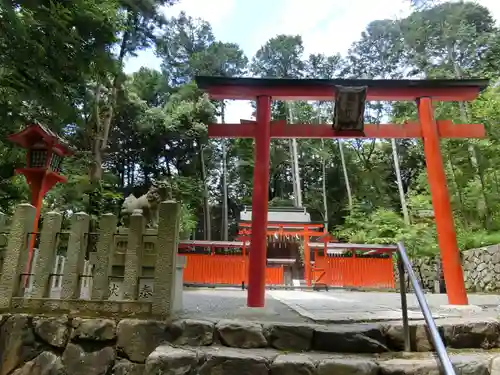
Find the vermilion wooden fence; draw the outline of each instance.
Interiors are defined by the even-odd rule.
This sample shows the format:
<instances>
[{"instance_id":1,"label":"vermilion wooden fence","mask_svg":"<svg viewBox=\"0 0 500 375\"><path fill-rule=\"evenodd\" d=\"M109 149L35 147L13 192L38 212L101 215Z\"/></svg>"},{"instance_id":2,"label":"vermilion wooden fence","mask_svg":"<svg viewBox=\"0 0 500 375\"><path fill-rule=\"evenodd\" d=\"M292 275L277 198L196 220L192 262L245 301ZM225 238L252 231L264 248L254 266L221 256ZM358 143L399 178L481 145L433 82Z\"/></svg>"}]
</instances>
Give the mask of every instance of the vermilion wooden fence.
<instances>
[{"instance_id":1,"label":"vermilion wooden fence","mask_svg":"<svg viewBox=\"0 0 500 375\"><path fill-rule=\"evenodd\" d=\"M187 264L184 273L184 282L198 284L218 284L239 285L243 282L248 283L248 277L247 273L248 263L248 257L240 255L220 255L198 254L181 254L187 257ZM284 281L283 272L283 266L278 267L267 267L266 272L266 285L282 285Z\"/></svg>"},{"instance_id":2,"label":"vermilion wooden fence","mask_svg":"<svg viewBox=\"0 0 500 375\"><path fill-rule=\"evenodd\" d=\"M394 274L392 258L337 257L318 257L315 264L315 272L311 276L313 281L331 286L350 287L394 288ZM184 282L196 284L216 284L239 285L243 282L248 283L248 257L241 255L182 254L188 258L184 275ZM266 268L266 285L284 285L284 271L283 266Z\"/></svg>"},{"instance_id":3,"label":"vermilion wooden fence","mask_svg":"<svg viewBox=\"0 0 500 375\"><path fill-rule=\"evenodd\" d=\"M315 264L315 273L312 279L320 283L332 286L349 287L394 288L394 273L392 257L382 258L342 257L317 257Z\"/></svg>"}]
</instances>

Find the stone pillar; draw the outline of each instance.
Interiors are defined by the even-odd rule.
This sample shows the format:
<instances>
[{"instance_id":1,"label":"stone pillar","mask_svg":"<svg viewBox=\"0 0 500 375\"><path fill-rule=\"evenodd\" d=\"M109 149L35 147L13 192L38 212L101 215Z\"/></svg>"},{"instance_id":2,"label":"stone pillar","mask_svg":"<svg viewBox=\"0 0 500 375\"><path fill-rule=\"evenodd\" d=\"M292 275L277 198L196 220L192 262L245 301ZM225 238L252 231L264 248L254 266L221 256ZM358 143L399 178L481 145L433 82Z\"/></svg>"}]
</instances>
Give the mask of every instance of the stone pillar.
<instances>
[{"instance_id":1,"label":"stone pillar","mask_svg":"<svg viewBox=\"0 0 500 375\"><path fill-rule=\"evenodd\" d=\"M178 251L180 204L174 201L161 202L159 209L159 219L154 276L154 286L152 302L152 314L158 316L167 316L172 312L175 299L175 285L176 259Z\"/></svg>"},{"instance_id":2,"label":"stone pillar","mask_svg":"<svg viewBox=\"0 0 500 375\"><path fill-rule=\"evenodd\" d=\"M123 290L123 298L126 300L138 300L138 280L141 275L142 265L142 258L143 236L145 225L145 221L142 214L142 210L134 210L134 211L129 220L129 228L127 242L127 248L125 257L124 278L122 286Z\"/></svg>"},{"instance_id":3,"label":"stone pillar","mask_svg":"<svg viewBox=\"0 0 500 375\"><path fill-rule=\"evenodd\" d=\"M91 299L96 300L106 300L109 295L109 275L111 271L113 255L114 233L116 229L117 219L115 215L109 213L103 215L99 223L98 238L96 249L94 268L94 274L93 278Z\"/></svg>"},{"instance_id":4,"label":"stone pillar","mask_svg":"<svg viewBox=\"0 0 500 375\"><path fill-rule=\"evenodd\" d=\"M5 254L3 254L3 248L6 246L7 242L7 238L6 233L5 233L7 229L6 225L7 217L4 213L0 212L0 270L1 272L1 267L3 263L3 258Z\"/></svg>"},{"instance_id":5,"label":"stone pillar","mask_svg":"<svg viewBox=\"0 0 500 375\"><path fill-rule=\"evenodd\" d=\"M6 246L7 240L7 238L6 233L8 229L7 226L7 215L1 212L0 213L0 249L4 246ZM1 253L0 256L1 258Z\"/></svg>"},{"instance_id":6,"label":"stone pillar","mask_svg":"<svg viewBox=\"0 0 500 375\"><path fill-rule=\"evenodd\" d=\"M80 295L80 288L81 282L80 277L83 273L86 249L86 243L85 236L88 232L89 228L89 215L82 212L78 212L71 217L71 230L68 242L68 245L61 288L61 299L79 299Z\"/></svg>"},{"instance_id":7,"label":"stone pillar","mask_svg":"<svg viewBox=\"0 0 500 375\"><path fill-rule=\"evenodd\" d=\"M40 235L40 242L38 254L34 271L33 283L33 287L31 295L32 298L45 298L49 296L50 288L50 276L53 270L56 257L58 234L61 228L62 220L62 214L55 212L49 212L44 216L42 229Z\"/></svg>"},{"instance_id":8,"label":"stone pillar","mask_svg":"<svg viewBox=\"0 0 500 375\"><path fill-rule=\"evenodd\" d=\"M0 275L0 309L6 309L10 307L10 302L12 297L17 295L20 284L20 274L22 273L28 259L27 238L28 233L32 231L36 212L36 208L29 204L20 204L17 207L11 224L6 251L2 268Z\"/></svg>"},{"instance_id":9,"label":"stone pillar","mask_svg":"<svg viewBox=\"0 0 500 375\"><path fill-rule=\"evenodd\" d=\"M0 233L1 233L5 232L7 228L6 229L7 221L7 215L1 212L0 213Z\"/></svg>"},{"instance_id":10,"label":"stone pillar","mask_svg":"<svg viewBox=\"0 0 500 375\"><path fill-rule=\"evenodd\" d=\"M181 311L183 308L183 274L186 267L187 261L187 257L185 256L177 255L176 258L175 282L175 296L173 308L173 311Z\"/></svg>"}]
</instances>

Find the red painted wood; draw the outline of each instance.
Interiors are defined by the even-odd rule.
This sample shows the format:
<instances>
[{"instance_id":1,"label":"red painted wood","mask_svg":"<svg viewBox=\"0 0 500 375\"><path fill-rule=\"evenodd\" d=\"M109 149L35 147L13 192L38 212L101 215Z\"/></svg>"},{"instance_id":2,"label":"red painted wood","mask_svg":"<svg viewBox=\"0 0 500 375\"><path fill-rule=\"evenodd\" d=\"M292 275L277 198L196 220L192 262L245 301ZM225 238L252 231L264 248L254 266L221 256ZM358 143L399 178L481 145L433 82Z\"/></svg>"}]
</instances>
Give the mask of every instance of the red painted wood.
<instances>
[{"instance_id":1,"label":"red painted wood","mask_svg":"<svg viewBox=\"0 0 500 375\"><path fill-rule=\"evenodd\" d=\"M308 100L331 101L335 100L334 91L332 87L321 85L308 87L306 91L302 86L290 87L256 87L241 85L232 85L228 86L216 86L210 87L206 90L212 99L229 99L252 100L260 96L268 96L275 100ZM468 101L476 99L480 92L480 87L459 87L437 88L422 88L414 87L396 89L390 88L369 88L367 92L367 100L378 101L414 101L420 97L432 97L432 100L439 101Z\"/></svg>"},{"instance_id":2,"label":"red painted wood","mask_svg":"<svg viewBox=\"0 0 500 375\"><path fill-rule=\"evenodd\" d=\"M312 229L317 228L322 229L324 225L324 224L299 223L295 222L268 222L268 227L273 227L277 226L278 227L303 228L303 231L307 231L308 229ZM250 228L251 226L251 222L241 222L237 224L240 227Z\"/></svg>"},{"instance_id":3,"label":"red painted wood","mask_svg":"<svg viewBox=\"0 0 500 375\"><path fill-rule=\"evenodd\" d=\"M451 207L447 184L440 147L440 139L433 113L432 103L429 98L421 98L418 104L419 115L422 126L424 149L426 159L428 179L433 203L438 238L438 242L443 262L443 270L448 298L450 304L461 305L468 305L468 300L465 288L460 256L456 238L453 215Z\"/></svg>"},{"instance_id":4,"label":"red painted wood","mask_svg":"<svg viewBox=\"0 0 500 375\"><path fill-rule=\"evenodd\" d=\"M202 284L215 284L239 285L243 282L248 285L248 258L243 255L225 255L193 254L180 254L187 258L186 267L184 271L183 279L185 283ZM283 285L284 281L284 270L282 265L277 267L265 267L265 285Z\"/></svg>"},{"instance_id":5,"label":"red painted wood","mask_svg":"<svg viewBox=\"0 0 500 375\"><path fill-rule=\"evenodd\" d=\"M251 245L249 257L249 270L247 304L250 307L264 307L265 301L265 278L267 243L268 191L269 181L270 157L271 98L267 96L261 96L257 98L257 119L259 130L255 136L255 157L253 181L252 212L252 232Z\"/></svg>"},{"instance_id":6,"label":"red painted wood","mask_svg":"<svg viewBox=\"0 0 500 375\"><path fill-rule=\"evenodd\" d=\"M334 257L318 257L315 263L315 282L331 286L342 287L354 287L385 288L392 289L395 285L393 264L392 257L386 258L368 258L332 256Z\"/></svg>"},{"instance_id":7,"label":"red painted wood","mask_svg":"<svg viewBox=\"0 0 500 375\"><path fill-rule=\"evenodd\" d=\"M422 130L419 122L412 122L404 124L365 124L364 136L357 132L349 132L339 133L333 130L331 125L327 124L288 124L284 121L273 121L271 124L271 138L422 138ZM212 138L254 138L256 133L259 128L255 122L246 121L241 124L210 124L208 128L208 135ZM454 124L448 120L437 120L439 136L442 138L486 138L485 129L482 124Z\"/></svg>"}]
</instances>

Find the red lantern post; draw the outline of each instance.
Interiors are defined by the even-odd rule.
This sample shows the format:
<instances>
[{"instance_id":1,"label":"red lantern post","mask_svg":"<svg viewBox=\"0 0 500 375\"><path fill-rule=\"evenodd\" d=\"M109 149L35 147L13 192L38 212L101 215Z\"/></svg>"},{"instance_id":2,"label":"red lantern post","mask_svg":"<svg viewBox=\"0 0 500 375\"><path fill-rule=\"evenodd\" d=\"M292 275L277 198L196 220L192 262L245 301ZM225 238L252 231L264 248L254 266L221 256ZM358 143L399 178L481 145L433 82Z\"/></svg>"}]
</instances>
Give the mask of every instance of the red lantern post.
<instances>
[{"instance_id":1,"label":"red lantern post","mask_svg":"<svg viewBox=\"0 0 500 375\"><path fill-rule=\"evenodd\" d=\"M26 167L15 170L17 174L23 174L30 187L31 193L31 204L36 208L36 212L33 233L38 232L38 223L44 196L58 182L64 183L68 180L60 174L61 166L63 158L73 153L65 141L60 137L49 129L37 123L28 126L19 132L11 135L6 138L11 142L27 150ZM30 240L28 249L29 253L28 262L25 273L29 273L31 267L32 255L35 243L36 235L32 235Z\"/></svg>"}]
</instances>

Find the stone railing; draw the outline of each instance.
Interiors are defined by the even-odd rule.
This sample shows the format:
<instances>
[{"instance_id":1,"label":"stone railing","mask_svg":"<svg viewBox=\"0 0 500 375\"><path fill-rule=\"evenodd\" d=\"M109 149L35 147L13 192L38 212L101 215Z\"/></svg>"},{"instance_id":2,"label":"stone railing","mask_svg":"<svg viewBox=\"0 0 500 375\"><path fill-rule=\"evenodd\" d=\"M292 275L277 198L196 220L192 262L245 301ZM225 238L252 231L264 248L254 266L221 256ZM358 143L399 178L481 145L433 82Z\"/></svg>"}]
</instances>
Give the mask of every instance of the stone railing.
<instances>
[{"instance_id":1,"label":"stone railing","mask_svg":"<svg viewBox=\"0 0 500 375\"><path fill-rule=\"evenodd\" d=\"M133 213L127 230L117 228L117 217L111 214L102 215L97 233L88 233L89 217L86 213L72 214L70 232L61 232L62 215L56 212L50 212L45 215L30 273L25 273L29 255L28 247L31 240L36 209L28 204L19 205L7 230L4 215L0 216L0 301L0 311L13 311L75 313L80 315L143 316L167 317L181 304L183 258L177 255L180 207L177 202L169 201L160 203L159 230L145 230L145 220L140 211ZM63 237L66 237L67 247L65 255L59 254ZM148 291L147 295L139 295L141 283ZM90 256L86 259L90 246ZM112 282L118 278L121 282ZM119 293L114 292L118 287Z\"/></svg>"}]
</instances>

